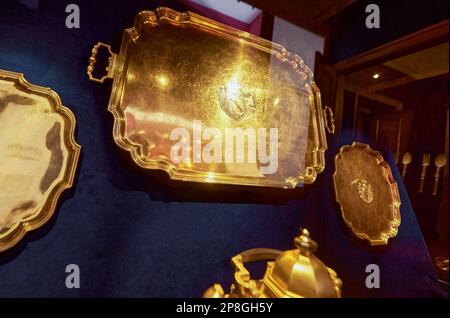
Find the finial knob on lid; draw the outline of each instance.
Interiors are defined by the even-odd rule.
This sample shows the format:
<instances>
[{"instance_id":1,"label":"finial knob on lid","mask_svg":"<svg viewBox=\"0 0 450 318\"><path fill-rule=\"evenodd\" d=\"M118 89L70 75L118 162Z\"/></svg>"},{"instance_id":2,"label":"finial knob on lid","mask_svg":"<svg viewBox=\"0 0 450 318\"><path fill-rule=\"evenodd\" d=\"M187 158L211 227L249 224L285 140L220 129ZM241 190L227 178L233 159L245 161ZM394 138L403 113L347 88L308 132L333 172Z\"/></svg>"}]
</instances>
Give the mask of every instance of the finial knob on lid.
<instances>
[{"instance_id":1,"label":"finial knob on lid","mask_svg":"<svg viewBox=\"0 0 450 318\"><path fill-rule=\"evenodd\" d=\"M294 239L294 244L300 251L305 252L310 252L314 253L317 249L318 245L315 241L310 238L310 234L308 230L305 228L303 228L300 235Z\"/></svg>"}]
</instances>

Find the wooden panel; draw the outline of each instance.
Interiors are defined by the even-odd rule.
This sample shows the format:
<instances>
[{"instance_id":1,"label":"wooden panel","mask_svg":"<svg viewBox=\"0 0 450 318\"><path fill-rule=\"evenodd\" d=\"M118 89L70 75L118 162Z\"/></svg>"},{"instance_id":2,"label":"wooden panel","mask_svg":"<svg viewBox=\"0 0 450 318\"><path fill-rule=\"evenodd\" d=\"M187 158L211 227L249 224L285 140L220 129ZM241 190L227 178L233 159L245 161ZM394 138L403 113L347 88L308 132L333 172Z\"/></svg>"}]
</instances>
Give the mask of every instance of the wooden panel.
<instances>
[{"instance_id":1,"label":"wooden panel","mask_svg":"<svg viewBox=\"0 0 450 318\"><path fill-rule=\"evenodd\" d=\"M329 33L329 28L320 21L315 20L315 16L318 16L324 12L327 8L332 7L335 1L329 0L319 0L315 1L299 0L279 0L275 1L271 0L244 0L245 2L266 12L273 16L277 16L283 19L306 29L314 33L325 36Z\"/></svg>"},{"instance_id":2,"label":"wooden panel","mask_svg":"<svg viewBox=\"0 0 450 318\"><path fill-rule=\"evenodd\" d=\"M367 88L368 92L376 92L391 88L404 85L412 82L416 80L412 78L407 76L403 76L405 77L400 77L395 79L384 81L377 83L371 85Z\"/></svg>"},{"instance_id":3,"label":"wooden panel","mask_svg":"<svg viewBox=\"0 0 450 318\"><path fill-rule=\"evenodd\" d=\"M385 104L394 107L397 111L402 110L403 106L403 102L399 100L375 93L371 93L364 89L355 85L351 84L345 84L345 90L347 90L356 93L369 99L371 99L383 104Z\"/></svg>"},{"instance_id":4,"label":"wooden panel","mask_svg":"<svg viewBox=\"0 0 450 318\"><path fill-rule=\"evenodd\" d=\"M320 14L316 15L315 16L315 20L323 22L328 20L331 18L336 15L347 7L357 1L355 0L343 0L339 1L333 1L330 6L323 10Z\"/></svg>"},{"instance_id":5,"label":"wooden panel","mask_svg":"<svg viewBox=\"0 0 450 318\"><path fill-rule=\"evenodd\" d=\"M320 53L316 51L315 66L315 70L314 78L316 83L321 91L322 99L322 103L330 107L334 110L336 94L336 88L337 80L336 73L330 65L326 63L324 56Z\"/></svg>"},{"instance_id":6,"label":"wooden panel","mask_svg":"<svg viewBox=\"0 0 450 318\"><path fill-rule=\"evenodd\" d=\"M448 40L449 23L448 19L446 20L424 29L371 50L356 56L333 65L337 72L342 72L349 73L388 61L423 49L435 45L449 41Z\"/></svg>"},{"instance_id":7,"label":"wooden panel","mask_svg":"<svg viewBox=\"0 0 450 318\"><path fill-rule=\"evenodd\" d=\"M386 95L404 101L404 109L411 113L411 133L410 138L401 140L405 147L401 149L401 156L407 151L412 154L413 162L409 165L405 183L415 211L423 232L425 236L432 237L436 235L438 225L437 220L438 211L443 201L448 201L448 194L445 190L445 182L441 182L438 195L432 195L432 190L434 179L432 175L435 173L434 159L438 153L445 153L446 145L446 116L448 109L448 74L414 82L409 84L384 91ZM418 193L418 189L421 171L422 156L425 152L431 154L431 165L428 169L423 193ZM441 181L445 179L441 171ZM446 209L448 219L448 203Z\"/></svg>"},{"instance_id":8,"label":"wooden panel","mask_svg":"<svg viewBox=\"0 0 450 318\"><path fill-rule=\"evenodd\" d=\"M315 73L314 75L315 81L321 92L322 102L324 106L328 106L334 111L336 141L337 140L340 132L342 123L343 103L344 85L345 77L341 76L339 79L331 65L327 64L323 55L316 51L315 68Z\"/></svg>"},{"instance_id":9,"label":"wooden panel","mask_svg":"<svg viewBox=\"0 0 450 318\"><path fill-rule=\"evenodd\" d=\"M440 75L448 73L449 69L449 46L448 42L424 50L384 63L388 66L418 80Z\"/></svg>"},{"instance_id":10,"label":"wooden panel","mask_svg":"<svg viewBox=\"0 0 450 318\"><path fill-rule=\"evenodd\" d=\"M384 139L387 143L394 154L400 157L400 151L403 119L402 118L402 113L398 112L391 112L389 113L372 115L370 121L370 134L371 140L373 140L377 143Z\"/></svg>"},{"instance_id":11,"label":"wooden panel","mask_svg":"<svg viewBox=\"0 0 450 318\"><path fill-rule=\"evenodd\" d=\"M348 83L356 85L370 91L370 87L374 85L382 85L382 83L397 80L400 78L404 78L405 74L401 72L386 66L382 64L379 64L350 74L348 77ZM378 79L373 78L374 73L379 75Z\"/></svg>"}]
</instances>

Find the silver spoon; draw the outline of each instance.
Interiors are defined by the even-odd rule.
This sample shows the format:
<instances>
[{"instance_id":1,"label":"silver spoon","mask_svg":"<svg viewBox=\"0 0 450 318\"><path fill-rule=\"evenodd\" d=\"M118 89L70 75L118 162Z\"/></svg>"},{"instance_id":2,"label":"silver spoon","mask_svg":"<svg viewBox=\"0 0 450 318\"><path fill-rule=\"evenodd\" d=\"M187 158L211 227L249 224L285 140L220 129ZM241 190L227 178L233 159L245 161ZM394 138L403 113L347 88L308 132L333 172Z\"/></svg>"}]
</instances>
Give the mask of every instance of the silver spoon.
<instances>
[{"instance_id":1,"label":"silver spoon","mask_svg":"<svg viewBox=\"0 0 450 318\"><path fill-rule=\"evenodd\" d=\"M402 178L404 179L406 175L407 167L412 161L412 155L408 152L407 152L403 155L402 159L403 169L402 174Z\"/></svg>"},{"instance_id":2,"label":"silver spoon","mask_svg":"<svg viewBox=\"0 0 450 318\"><path fill-rule=\"evenodd\" d=\"M446 165L447 161L447 159L445 155L443 154L438 154L435 159L434 162L434 163L436 167L436 171L434 175L435 180L434 183L432 195L436 195L438 191L439 178L439 175L440 169Z\"/></svg>"}]
</instances>

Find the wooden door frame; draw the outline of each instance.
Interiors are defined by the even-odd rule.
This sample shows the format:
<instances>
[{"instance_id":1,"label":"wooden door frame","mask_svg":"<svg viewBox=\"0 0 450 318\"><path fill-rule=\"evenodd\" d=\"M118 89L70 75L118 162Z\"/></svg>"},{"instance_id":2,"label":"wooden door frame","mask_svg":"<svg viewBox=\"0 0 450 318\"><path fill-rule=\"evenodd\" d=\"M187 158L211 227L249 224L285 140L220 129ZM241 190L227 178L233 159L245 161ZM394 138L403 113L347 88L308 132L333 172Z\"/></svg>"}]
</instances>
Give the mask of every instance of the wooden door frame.
<instances>
[{"instance_id":1,"label":"wooden door frame","mask_svg":"<svg viewBox=\"0 0 450 318\"><path fill-rule=\"evenodd\" d=\"M413 33L388 43L332 65L333 70L336 72L337 78L335 106L334 110L336 129L336 137L339 138L341 132L343 111L344 111L344 100L343 96L347 86L346 81L348 74L406 55L449 41L449 19L443 21Z\"/></svg>"}]
</instances>

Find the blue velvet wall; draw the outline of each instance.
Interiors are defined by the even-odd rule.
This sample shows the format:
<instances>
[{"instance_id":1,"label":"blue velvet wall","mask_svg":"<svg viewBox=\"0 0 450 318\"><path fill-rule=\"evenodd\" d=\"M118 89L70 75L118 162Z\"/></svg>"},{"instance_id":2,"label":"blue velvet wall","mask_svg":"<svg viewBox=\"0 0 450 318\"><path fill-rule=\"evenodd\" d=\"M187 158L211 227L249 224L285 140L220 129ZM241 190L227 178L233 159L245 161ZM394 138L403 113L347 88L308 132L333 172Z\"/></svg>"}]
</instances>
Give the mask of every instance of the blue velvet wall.
<instances>
[{"instance_id":1,"label":"blue velvet wall","mask_svg":"<svg viewBox=\"0 0 450 318\"><path fill-rule=\"evenodd\" d=\"M62 197L57 213L47 225L27 236L18 246L0 255L0 297L120 297L199 297L213 282L220 282L227 288L233 278L229 258L241 251L255 247L292 248L292 240L301 226L307 227L319 245L318 256L328 265L336 270L344 283L343 296L356 297L445 296L434 274L431 261L403 185L399 183L402 199L402 222L398 236L385 248L372 248L351 236L341 221L334 202L331 184L332 156L337 152L332 144L327 154L327 169L311 187L294 191L179 183L170 181L164 173L147 173L134 167L128 155L117 148L112 139L112 116L106 111L111 85L98 85L88 81L85 71L91 48L98 41L112 43L115 50L119 48L122 30L132 25L135 14L143 9L153 9L159 1L41 1L38 10L29 9L13 0L6 0L0 6L0 68L23 73L31 83L50 87L57 91L65 105L76 114L78 126L77 139L83 148L75 186ZM81 9L81 29L65 29L65 6L70 3L78 3ZM372 262L381 267L381 288L369 290L365 286L365 266ZM81 269L81 288L68 290L65 285L65 266L74 263ZM344 135L336 146L353 141ZM398 173L390 155L386 155L398 179ZM183 10L173 2L165 1L166 5Z\"/></svg>"}]
</instances>

